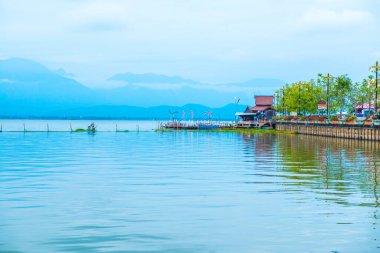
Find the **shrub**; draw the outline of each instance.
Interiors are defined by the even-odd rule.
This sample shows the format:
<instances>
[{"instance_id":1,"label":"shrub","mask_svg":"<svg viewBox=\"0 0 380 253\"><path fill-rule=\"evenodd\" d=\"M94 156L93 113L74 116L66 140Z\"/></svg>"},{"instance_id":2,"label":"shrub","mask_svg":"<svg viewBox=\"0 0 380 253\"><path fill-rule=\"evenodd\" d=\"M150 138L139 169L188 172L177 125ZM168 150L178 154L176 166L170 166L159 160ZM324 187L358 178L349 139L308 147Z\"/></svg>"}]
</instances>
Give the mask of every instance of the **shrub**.
<instances>
[{"instance_id":1,"label":"shrub","mask_svg":"<svg viewBox=\"0 0 380 253\"><path fill-rule=\"evenodd\" d=\"M356 120L358 118L356 116L351 114L350 116L349 114L345 120L345 122L352 121L352 120Z\"/></svg>"}]
</instances>

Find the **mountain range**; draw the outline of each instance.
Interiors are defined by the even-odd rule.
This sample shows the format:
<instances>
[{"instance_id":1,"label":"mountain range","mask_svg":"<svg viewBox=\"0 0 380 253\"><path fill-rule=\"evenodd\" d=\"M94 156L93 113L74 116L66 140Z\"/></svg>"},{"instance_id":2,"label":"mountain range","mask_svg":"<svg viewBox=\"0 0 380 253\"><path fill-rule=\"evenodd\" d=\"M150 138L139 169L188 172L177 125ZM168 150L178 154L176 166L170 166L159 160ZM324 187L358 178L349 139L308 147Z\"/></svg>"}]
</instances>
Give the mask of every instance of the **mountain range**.
<instances>
[{"instance_id":1,"label":"mountain range","mask_svg":"<svg viewBox=\"0 0 380 253\"><path fill-rule=\"evenodd\" d=\"M111 82L116 81L124 85L111 89L92 89L75 80L71 74L67 74L63 69L53 71L38 63L30 60L19 58L12 58L0 61L0 117L44 117L67 118L115 118L138 119L166 119L171 117L188 118L190 111L195 119L203 119L211 111L214 118L225 119L231 119L236 111L244 110L247 104L253 104L246 89L248 87L257 90L264 88L268 89L268 83L273 87L281 86L283 82L273 79L259 79L241 83L212 85L206 85L196 81L176 76L169 76L150 73L145 74L121 73L113 75L106 81ZM247 103L234 104L234 97L238 97L242 101L246 101ZM174 87L161 88L163 84L178 85Z\"/></svg>"}]
</instances>

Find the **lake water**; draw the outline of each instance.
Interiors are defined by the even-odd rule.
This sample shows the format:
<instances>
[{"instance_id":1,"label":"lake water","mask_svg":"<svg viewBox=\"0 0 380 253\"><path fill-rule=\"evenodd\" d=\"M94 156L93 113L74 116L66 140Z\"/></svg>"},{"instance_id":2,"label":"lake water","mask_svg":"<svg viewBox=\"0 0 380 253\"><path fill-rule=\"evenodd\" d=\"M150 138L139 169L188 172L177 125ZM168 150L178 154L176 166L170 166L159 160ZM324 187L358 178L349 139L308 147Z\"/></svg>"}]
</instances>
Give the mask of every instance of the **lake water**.
<instances>
[{"instance_id":1,"label":"lake water","mask_svg":"<svg viewBox=\"0 0 380 253\"><path fill-rule=\"evenodd\" d=\"M2 119L0 122L2 131L12 132L17 131L49 131L69 131L79 129L86 129L93 122L96 126L98 131L128 131L149 131L156 130L160 125L161 121L151 121L119 120L32 120L24 119L26 120L10 119Z\"/></svg>"},{"instance_id":2,"label":"lake water","mask_svg":"<svg viewBox=\"0 0 380 253\"><path fill-rule=\"evenodd\" d=\"M373 142L361 142L295 135L271 135L267 134L249 135L230 133L192 132L152 132L116 132L83 133L34 133L6 132L0 133L0 252L87 252L181 253L326 252L362 252L367 253L380 252L379 198L380 162L380 144Z\"/></svg>"}]
</instances>

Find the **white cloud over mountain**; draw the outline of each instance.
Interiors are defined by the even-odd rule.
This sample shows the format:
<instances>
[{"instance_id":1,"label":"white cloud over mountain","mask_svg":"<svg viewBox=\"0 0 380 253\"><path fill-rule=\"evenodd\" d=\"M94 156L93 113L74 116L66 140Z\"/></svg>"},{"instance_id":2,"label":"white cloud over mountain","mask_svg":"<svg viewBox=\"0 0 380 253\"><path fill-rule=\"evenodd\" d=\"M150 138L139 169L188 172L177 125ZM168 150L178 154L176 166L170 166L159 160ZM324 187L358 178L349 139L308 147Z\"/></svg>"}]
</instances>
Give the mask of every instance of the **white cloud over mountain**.
<instances>
[{"instance_id":1,"label":"white cloud over mountain","mask_svg":"<svg viewBox=\"0 0 380 253\"><path fill-rule=\"evenodd\" d=\"M315 77L318 72L341 72L349 74L355 79L361 79L366 73L368 66L376 60L380 35L376 30L380 25L380 1L374 0L264 0L195 0L191 1L161 0L157 1L147 0L124 0L90 1L58 0L54 1L42 0L0 0L0 58L19 57L34 59L57 69L62 67L86 84L98 87L105 84L96 81L105 79L113 74L127 71L137 73L149 72L185 76L206 83L237 82L255 77L262 76L290 81Z\"/></svg>"}]
</instances>

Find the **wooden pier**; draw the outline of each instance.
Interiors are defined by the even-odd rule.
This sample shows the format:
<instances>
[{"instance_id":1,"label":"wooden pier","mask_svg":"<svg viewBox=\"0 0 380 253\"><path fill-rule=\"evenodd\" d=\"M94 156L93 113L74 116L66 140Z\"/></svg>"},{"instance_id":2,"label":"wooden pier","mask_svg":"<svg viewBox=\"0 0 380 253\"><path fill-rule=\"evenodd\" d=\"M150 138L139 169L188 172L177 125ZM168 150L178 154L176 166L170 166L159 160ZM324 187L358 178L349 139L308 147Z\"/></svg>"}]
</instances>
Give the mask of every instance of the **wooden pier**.
<instances>
[{"instance_id":1,"label":"wooden pier","mask_svg":"<svg viewBox=\"0 0 380 253\"><path fill-rule=\"evenodd\" d=\"M160 127L161 128L167 129L186 130L208 130L220 128L222 129L225 128L233 128L234 126L233 122L229 122L211 121L169 121L171 122L162 123Z\"/></svg>"}]
</instances>

